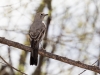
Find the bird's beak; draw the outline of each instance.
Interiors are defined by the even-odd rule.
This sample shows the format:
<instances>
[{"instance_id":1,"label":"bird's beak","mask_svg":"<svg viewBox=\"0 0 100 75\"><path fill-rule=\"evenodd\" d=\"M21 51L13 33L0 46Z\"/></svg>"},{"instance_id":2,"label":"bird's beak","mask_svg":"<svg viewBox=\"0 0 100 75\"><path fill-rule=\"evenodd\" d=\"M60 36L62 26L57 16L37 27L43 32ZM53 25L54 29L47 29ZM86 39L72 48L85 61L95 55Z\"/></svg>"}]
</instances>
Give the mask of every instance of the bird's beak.
<instances>
[{"instance_id":1,"label":"bird's beak","mask_svg":"<svg viewBox=\"0 0 100 75\"><path fill-rule=\"evenodd\" d=\"M47 16L49 14L44 14L44 16Z\"/></svg>"}]
</instances>

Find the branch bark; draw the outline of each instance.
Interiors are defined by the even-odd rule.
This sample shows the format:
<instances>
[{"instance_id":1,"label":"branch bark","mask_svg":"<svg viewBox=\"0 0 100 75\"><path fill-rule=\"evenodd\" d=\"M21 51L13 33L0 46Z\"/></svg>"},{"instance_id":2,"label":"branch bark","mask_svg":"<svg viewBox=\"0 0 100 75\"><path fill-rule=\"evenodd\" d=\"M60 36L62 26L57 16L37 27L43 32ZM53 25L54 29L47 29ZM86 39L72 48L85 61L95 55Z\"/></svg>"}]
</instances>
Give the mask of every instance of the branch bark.
<instances>
[{"instance_id":1,"label":"branch bark","mask_svg":"<svg viewBox=\"0 0 100 75\"><path fill-rule=\"evenodd\" d=\"M72 60L65 57L64 57L57 55L47 52L45 51L47 50L39 50L39 52L38 53L43 56L44 56L57 60L67 63L71 65L72 65L82 68L96 72L100 74L100 70L99 67L89 65L82 63L79 61ZM32 49L29 47L19 43L5 39L4 37L0 37L0 43L5 44L9 46L12 46L20 49L25 51L29 51L29 53Z\"/></svg>"}]
</instances>

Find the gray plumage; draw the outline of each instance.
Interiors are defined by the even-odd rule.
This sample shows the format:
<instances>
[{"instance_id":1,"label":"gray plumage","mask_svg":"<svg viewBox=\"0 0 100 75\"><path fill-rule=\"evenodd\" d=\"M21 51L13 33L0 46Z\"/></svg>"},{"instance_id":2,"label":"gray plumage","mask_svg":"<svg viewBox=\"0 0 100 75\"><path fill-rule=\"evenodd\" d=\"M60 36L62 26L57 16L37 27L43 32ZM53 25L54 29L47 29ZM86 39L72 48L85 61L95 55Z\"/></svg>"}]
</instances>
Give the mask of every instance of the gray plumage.
<instances>
[{"instance_id":1,"label":"gray plumage","mask_svg":"<svg viewBox=\"0 0 100 75\"><path fill-rule=\"evenodd\" d=\"M39 44L43 38L44 35L46 31L46 27L44 23L42 23L43 18L48 14L40 13L42 12L38 13L35 15L35 16L33 24L30 26L29 35L31 39L30 44L31 42L31 47L33 50L31 52L30 61L30 65L37 65L38 61L38 54Z\"/></svg>"}]
</instances>

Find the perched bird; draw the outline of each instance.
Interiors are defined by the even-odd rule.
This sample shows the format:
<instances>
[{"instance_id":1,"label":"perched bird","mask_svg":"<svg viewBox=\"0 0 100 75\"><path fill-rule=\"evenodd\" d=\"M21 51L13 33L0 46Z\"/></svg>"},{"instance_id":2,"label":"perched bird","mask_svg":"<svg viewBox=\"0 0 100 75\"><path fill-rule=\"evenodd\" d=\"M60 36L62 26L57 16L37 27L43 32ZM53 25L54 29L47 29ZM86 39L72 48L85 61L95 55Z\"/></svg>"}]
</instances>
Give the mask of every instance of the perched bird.
<instances>
[{"instance_id":1,"label":"perched bird","mask_svg":"<svg viewBox=\"0 0 100 75\"><path fill-rule=\"evenodd\" d=\"M46 15L47 15L49 14L45 14L41 12L40 12L36 14L34 20L34 21L30 27L29 34L29 35L31 39L30 41L31 47L33 50L31 51L30 60L30 65L37 65L38 61L38 54L39 44L42 40L44 36L46 31L46 27L44 23L42 23L42 21Z\"/></svg>"}]
</instances>

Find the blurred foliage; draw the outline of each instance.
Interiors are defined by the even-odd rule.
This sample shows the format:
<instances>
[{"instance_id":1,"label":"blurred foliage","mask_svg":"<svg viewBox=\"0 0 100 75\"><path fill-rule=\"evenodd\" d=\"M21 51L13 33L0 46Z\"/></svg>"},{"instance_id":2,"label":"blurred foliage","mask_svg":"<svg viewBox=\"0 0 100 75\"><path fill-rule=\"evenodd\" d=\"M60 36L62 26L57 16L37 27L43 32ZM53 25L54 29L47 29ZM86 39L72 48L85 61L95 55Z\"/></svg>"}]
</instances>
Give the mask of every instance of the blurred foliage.
<instances>
[{"instance_id":1,"label":"blurred foliage","mask_svg":"<svg viewBox=\"0 0 100 75\"><path fill-rule=\"evenodd\" d=\"M44 19L44 23L46 24L47 28L47 32L44 39L42 43L44 48L49 52L52 53L72 59L77 61L77 60L87 64L92 64L97 60L99 59L100 55L100 8L99 10L100 5L100 1L98 0L83 0L85 1L79 0L31 0L18 0L14 1L10 0L5 0L4 2L0 0L0 36L11 40L16 41L25 45L30 46L29 38L28 36L28 32L29 28L32 23L33 22L35 13L39 12L43 12L49 14L47 18ZM71 65L67 64L56 60L50 59L46 57L40 56L38 66L30 66L29 63L29 52L27 52L17 49L10 47L10 51L11 53L8 52L8 50L7 46L1 44L0 47L0 55L8 62L13 66L18 69L28 74L29 75L74 75L78 74L84 70ZM10 68L3 63L0 63L0 75L10 75L12 74ZM87 71L81 75L98 75L97 73L89 72L91 71ZM16 75L22 75L18 72L14 71ZM100 61L99 61L94 65L99 66L100 62ZM1 59L0 62L4 62ZM11 57L8 56L10 55Z\"/></svg>"}]
</instances>

